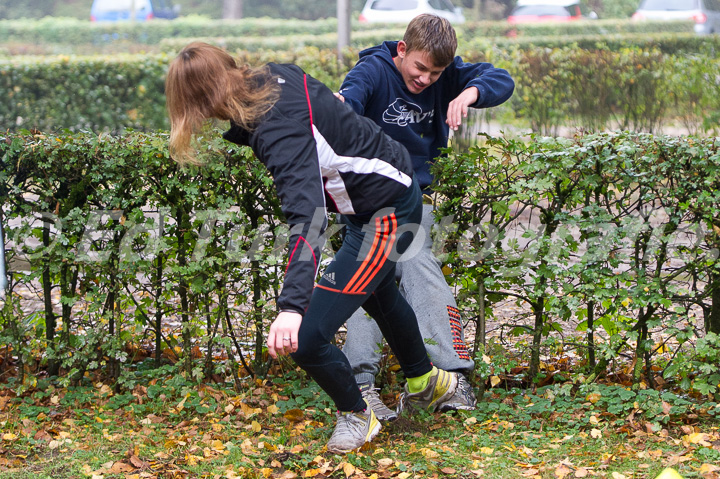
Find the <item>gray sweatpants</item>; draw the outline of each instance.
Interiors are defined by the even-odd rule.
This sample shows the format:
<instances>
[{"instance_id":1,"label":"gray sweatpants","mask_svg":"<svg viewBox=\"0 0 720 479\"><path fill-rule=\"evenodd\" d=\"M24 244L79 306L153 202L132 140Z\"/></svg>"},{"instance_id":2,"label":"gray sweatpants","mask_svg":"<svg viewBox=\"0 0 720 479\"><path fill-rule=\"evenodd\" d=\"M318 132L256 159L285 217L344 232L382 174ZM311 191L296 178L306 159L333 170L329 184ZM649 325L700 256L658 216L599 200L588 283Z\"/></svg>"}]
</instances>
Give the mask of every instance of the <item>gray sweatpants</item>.
<instances>
[{"instance_id":1,"label":"gray sweatpants","mask_svg":"<svg viewBox=\"0 0 720 479\"><path fill-rule=\"evenodd\" d=\"M422 230L424 238L418 236L406 254L410 254L410 259L401 258L397 265L400 291L415 312L429 357L435 366L444 370L468 373L474 368L474 362L470 357L464 338L463 324L453 295L443 275L440 262L433 254L431 232L433 225L435 224L432 205L423 205ZM347 322L347 335L343 351L348 358L358 383L374 382L379 370L383 337L376 323L359 308ZM423 241L422 247L419 247L419 241Z\"/></svg>"}]
</instances>

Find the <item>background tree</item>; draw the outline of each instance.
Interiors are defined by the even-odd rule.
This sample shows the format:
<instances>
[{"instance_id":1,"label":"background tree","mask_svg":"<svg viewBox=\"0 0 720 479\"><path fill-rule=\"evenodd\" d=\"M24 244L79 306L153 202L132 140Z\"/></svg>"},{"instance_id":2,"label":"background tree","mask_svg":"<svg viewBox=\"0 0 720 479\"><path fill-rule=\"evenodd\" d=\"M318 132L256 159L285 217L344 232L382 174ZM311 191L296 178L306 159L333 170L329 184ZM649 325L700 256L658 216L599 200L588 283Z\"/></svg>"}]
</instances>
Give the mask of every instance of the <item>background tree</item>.
<instances>
[{"instance_id":1,"label":"background tree","mask_svg":"<svg viewBox=\"0 0 720 479\"><path fill-rule=\"evenodd\" d=\"M238 19L243 18L243 8L244 4L243 0L223 0L223 19Z\"/></svg>"}]
</instances>

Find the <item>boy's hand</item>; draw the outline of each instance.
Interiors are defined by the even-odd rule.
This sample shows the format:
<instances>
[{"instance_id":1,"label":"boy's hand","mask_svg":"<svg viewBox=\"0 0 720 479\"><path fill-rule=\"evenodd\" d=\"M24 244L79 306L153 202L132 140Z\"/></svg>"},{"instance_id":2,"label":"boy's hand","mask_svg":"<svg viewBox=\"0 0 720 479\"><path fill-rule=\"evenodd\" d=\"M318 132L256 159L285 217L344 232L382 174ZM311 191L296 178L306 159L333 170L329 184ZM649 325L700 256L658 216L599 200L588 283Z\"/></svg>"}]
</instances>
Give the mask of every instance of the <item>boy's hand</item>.
<instances>
[{"instance_id":1,"label":"boy's hand","mask_svg":"<svg viewBox=\"0 0 720 479\"><path fill-rule=\"evenodd\" d=\"M298 348L298 332L303 318L301 314L295 312L285 311L280 313L272 324L269 331L267 339L267 344L270 356L274 358L295 352Z\"/></svg>"},{"instance_id":2,"label":"boy's hand","mask_svg":"<svg viewBox=\"0 0 720 479\"><path fill-rule=\"evenodd\" d=\"M462 123L463 118L467 118L468 107L477 102L479 93L476 87L472 86L467 88L456 98L450 102L448 109L446 122L452 130L457 130Z\"/></svg>"},{"instance_id":3,"label":"boy's hand","mask_svg":"<svg viewBox=\"0 0 720 479\"><path fill-rule=\"evenodd\" d=\"M345 101L344 96L343 96L339 93L338 92L334 92L334 96L343 102Z\"/></svg>"}]
</instances>

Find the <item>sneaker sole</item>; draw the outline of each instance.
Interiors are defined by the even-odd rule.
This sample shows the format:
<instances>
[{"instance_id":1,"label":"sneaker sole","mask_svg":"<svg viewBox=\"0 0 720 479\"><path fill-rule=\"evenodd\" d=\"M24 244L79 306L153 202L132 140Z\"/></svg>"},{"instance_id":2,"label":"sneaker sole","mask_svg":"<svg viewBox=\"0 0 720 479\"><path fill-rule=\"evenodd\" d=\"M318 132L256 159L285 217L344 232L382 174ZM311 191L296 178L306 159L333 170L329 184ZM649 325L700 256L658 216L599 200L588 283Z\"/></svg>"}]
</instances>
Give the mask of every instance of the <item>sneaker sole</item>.
<instances>
[{"instance_id":1,"label":"sneaker sole","mask_svg":"<svg viewBox=\"0 0 720 479\"><path fill-rule=\"evenodd\" d=\"M398 417L397 413L391 413L393 414L389 414L380 416L376 414L377 419L381 421L391 422L396 420L399 418Z\"/></svg>"},{"instance_id":2,"label":"sneaker sole","mask_svg":"<svg viewBox=\"0 0 720 479\"><path fill-rule=\"evenodd\" d=\"M372 441L377 435L381 429L381 425L377 417L375 423L371 428L366 436L365 441L361 446L354 448L347 449L331 448L329 447L327 448L328 452L340 454L345 454L357 450L361 449L367 443Z\"/></svg>"}]
</instances>

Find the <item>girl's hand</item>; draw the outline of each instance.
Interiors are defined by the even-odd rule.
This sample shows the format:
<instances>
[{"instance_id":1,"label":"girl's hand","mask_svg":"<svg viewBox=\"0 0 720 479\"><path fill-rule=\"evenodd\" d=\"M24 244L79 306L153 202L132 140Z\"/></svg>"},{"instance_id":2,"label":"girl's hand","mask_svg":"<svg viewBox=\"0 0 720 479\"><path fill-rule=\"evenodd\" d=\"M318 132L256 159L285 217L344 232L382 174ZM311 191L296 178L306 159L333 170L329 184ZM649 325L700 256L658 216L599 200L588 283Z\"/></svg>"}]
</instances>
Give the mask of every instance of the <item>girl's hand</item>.
<instances>
[{"instance_id":1,"label":"girl's hand","mask_svg":"<svg viewBox=\"0 0 720 479\"><path fill-rule=\"evenodd\" d=\"M298 348L298 332L303 318L301 314L294 312L284 311L279 314L272 324L269 331L267 341L268 350L271 357L275 358L295 352Z\"/></svg>"}]
</instances>

